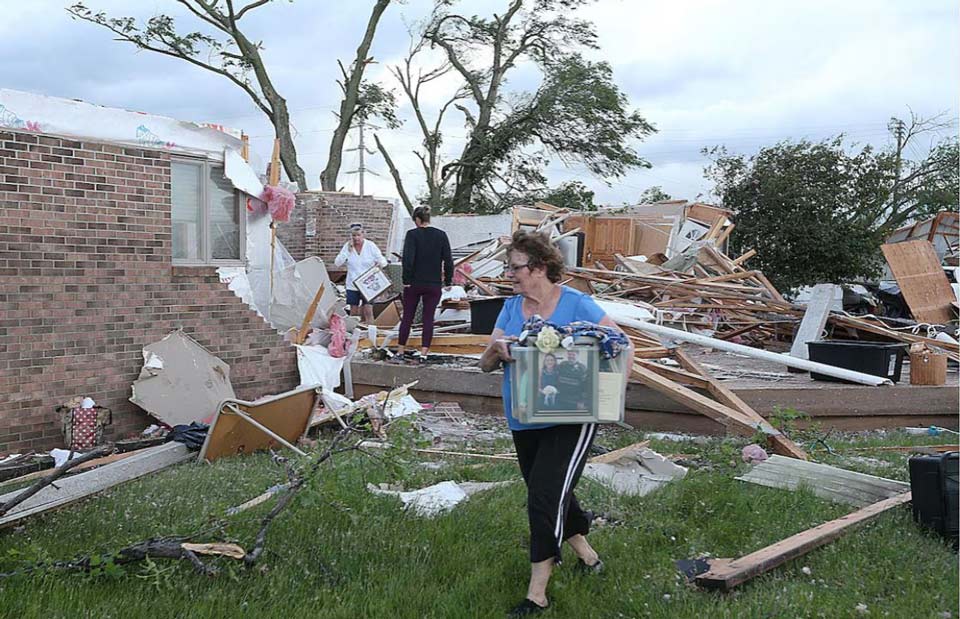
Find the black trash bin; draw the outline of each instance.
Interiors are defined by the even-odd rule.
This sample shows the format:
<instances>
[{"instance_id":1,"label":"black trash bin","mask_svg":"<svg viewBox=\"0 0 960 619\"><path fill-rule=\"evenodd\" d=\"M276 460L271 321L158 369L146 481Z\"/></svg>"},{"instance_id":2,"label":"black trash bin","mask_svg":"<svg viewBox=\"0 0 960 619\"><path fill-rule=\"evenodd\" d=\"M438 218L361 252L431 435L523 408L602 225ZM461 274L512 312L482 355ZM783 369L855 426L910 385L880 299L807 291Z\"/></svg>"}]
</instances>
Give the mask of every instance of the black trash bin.
<instances>
[{"instance_id":1,"label":"black trash bin","mask_svg":"<svg viewBox=\"0 0 960 619\"><path fill-rule=\"evenodd\" d=\"M903 358L907 348L907 344L895 343L838 340L808 341L809 360L888 379L896 384L901 376ZM814 380L851 383L851 382L817 373L811 371L811 376Z\"/></svg>"},{"instance_id":2,"label":"black trash bin","mask_svg":"<svg viewBox=\"0 0 960 619\"><path fill-rule=\"evenodd\" d=\"M491 334L494 329L496 322L498 316L507 297L491 297L493 298L474 299L470 301L471 319L471 333L476 334Z\"/></svg>"}]
</instances>

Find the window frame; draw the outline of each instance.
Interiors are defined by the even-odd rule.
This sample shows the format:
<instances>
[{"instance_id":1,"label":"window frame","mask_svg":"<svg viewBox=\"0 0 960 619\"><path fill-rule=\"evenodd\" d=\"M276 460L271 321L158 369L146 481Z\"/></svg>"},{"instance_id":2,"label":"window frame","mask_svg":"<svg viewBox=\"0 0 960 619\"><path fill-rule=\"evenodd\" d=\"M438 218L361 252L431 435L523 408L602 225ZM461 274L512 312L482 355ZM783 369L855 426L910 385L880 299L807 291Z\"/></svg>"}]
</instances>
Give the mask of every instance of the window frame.
<instances>
[{"instance_id":1,"label":"window frame","mask_svg":"<svg viewBox=\"0 0 960 619\"><path fill-rule=\"evenodd\" d=\"M212 245L210 235L211 226L210 215L210 203L211 193L209 188L211 173L219 169L225 179L223 162L216 162L205 159L179 156L171 158L170 190L171 236L171 262L176 266L198 267L207 266L244 266L246 262L246 213L241 200L241 192L233 187L234 203L238 214L239 258L217 259L212 258ZM173 206L172 167L175 163L195 166L199 168L201 181L200 188L200 259L172 258L173 242L173 223L172 218Z\"/></svg>"}]
</instances>

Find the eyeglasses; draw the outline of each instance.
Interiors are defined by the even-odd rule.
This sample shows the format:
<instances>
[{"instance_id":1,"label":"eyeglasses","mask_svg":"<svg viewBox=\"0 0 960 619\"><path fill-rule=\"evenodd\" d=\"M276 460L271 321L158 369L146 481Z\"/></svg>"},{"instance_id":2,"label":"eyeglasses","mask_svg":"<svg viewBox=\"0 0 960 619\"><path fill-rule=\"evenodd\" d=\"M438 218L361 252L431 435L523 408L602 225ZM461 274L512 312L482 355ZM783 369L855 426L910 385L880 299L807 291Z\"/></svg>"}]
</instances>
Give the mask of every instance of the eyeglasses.
<instances>
[{"instance_id":1,"label":"eyeglasses","mask_svg":"<svg viewBox=\"0 0 960 619\"><path fill-rule=\"evenodd\" d=\"M531 268L531 264L516 265L508 264L505 268L505 272L511 273L515 273L524 268Z\"/></svg>"}]
</instances>

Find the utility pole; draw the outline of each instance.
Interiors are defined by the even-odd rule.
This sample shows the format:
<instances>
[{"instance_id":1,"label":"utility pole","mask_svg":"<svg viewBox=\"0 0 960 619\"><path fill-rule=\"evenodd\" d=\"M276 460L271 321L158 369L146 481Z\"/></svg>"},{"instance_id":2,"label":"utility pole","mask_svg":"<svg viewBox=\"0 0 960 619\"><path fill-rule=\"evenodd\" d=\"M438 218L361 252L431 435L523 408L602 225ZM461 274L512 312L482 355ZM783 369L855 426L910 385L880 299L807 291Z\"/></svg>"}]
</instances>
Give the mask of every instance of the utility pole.
<instances>
[{"instance_id":1,"label":"utility pole","mask_svg":"<svg viewBox=\"0 0 960 619\"><path fill-rule=\"evenodd\" d=\"M360 118L357 127L359 134L358 147L344 150L349 151L359 151L358 169L345 172L350 175L355 173L359 175L359 196L365 195L364 180L365 174L369 173L376 176L380 174L366 168L365 163L365 154L375 154L375 151L366 148L364 140L364 129L366 125L365 119ZM377 129L378 128L370 124L371 128Z\"/></svg>"},{"instance_id":2,"label":"utility pole","mask_svg":"<svg viewBox=\"0 0 960 619\"><path fill-rule=\"evenodd\" d=\"M887 129L894 133L897 143L895 153L895 175L892 190L892 208L895 213L898 204L902 163L902 152L905 146L904 139L905 126L903 121L899 119L892 119Z\"/></svg>"}]
</instances>

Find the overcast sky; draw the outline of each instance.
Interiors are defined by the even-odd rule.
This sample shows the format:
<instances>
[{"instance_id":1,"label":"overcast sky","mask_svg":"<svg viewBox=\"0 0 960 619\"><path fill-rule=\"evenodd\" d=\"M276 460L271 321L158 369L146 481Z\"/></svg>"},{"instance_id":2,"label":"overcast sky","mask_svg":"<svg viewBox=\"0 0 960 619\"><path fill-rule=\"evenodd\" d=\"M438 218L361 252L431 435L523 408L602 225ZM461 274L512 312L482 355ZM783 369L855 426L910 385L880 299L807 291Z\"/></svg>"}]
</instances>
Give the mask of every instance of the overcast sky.
<instances>
[{"instance_id":1,"label":"overcast sky","mask_svg":"<svg viewBox=\"0 0 960 619\"><path fill-rule=\"evenodd\" d=\"M579 13L596 25L601 49L592 55L611 63L616 83L659 133L634 146L654 167L609 182L592 176L582 167L551 163L550 184L579 179L596 192L599 203L634 203L644 189L656 184L675 197L692 199L711 190L703 175L702 148L722 144L734 152L750 153L783 139L821 139L841 132L860 143L887 144L887 120L894 115L947 113L955 119L960 92L958 3L954 0L673 0L601 0ZM273 129L241 90L223 78L175 59L136 50L93 24L71 20L64 8L71 0L4 0L0 31L0 87L69 98L189 120L215 122L246 130L260 159L269 158ZM280 0L250 13L242 21L249 38L263 40L268 71L291 109L299 154L311 188L318 188L339 100L337 58L350 62L366 23L372 1ZM403 59L409 44L408 25L427 15L430 0L410 0L387 8L374 43L370 77L396 89L386 69ZM409 153L421 139L405 105L400 116L408 120L400 130L380 133L405 177L409 194L424 188L418 161ZM173 0L88 0L87 6L117 16L149 17L163 12L177 16L185 29L197 23ZM379 156L370 156L367 165L382 176L366 176L367 193L389 197L398 195ZM459 151L464 133L462 118L452 113L445 138L449 155ZM464 4L474 13L501 12L506 0L475 0ZM522 67L509 85L518 90L535 88L533 71ZM427 94L431 105L441 101L457 83L451 77ZM357 191L357 175L342 174L339 182L347 191ZM344 171L357 167L356 151L344 155Z\"/></svg>"}]
</instances>

